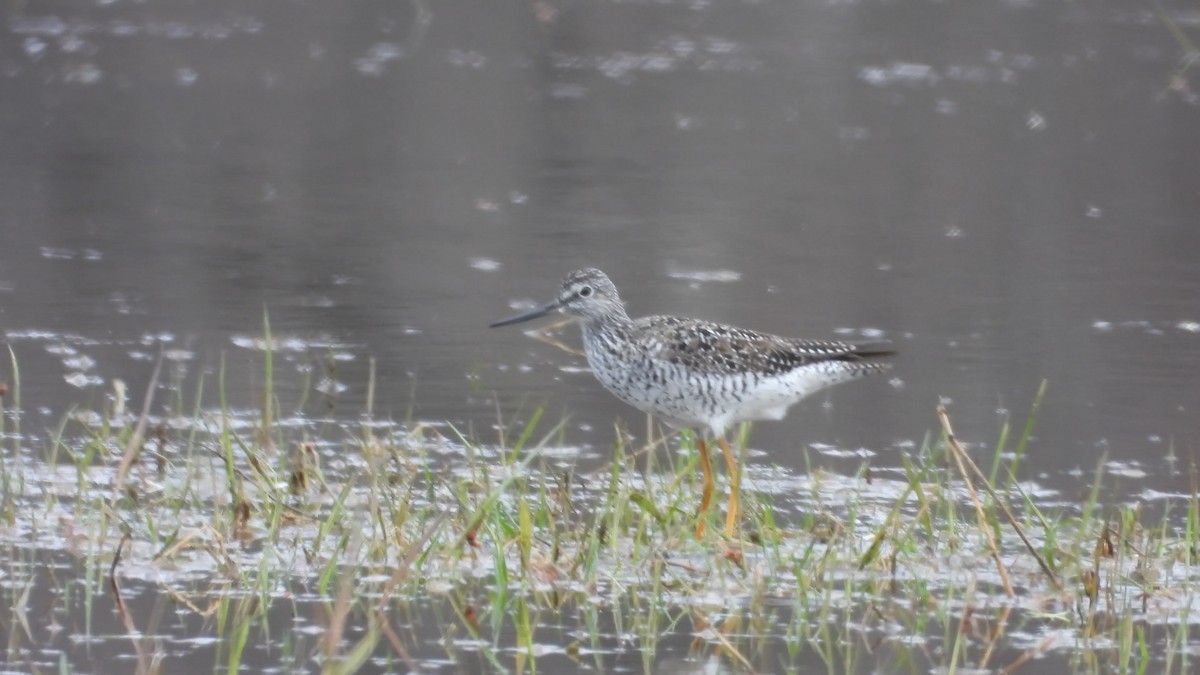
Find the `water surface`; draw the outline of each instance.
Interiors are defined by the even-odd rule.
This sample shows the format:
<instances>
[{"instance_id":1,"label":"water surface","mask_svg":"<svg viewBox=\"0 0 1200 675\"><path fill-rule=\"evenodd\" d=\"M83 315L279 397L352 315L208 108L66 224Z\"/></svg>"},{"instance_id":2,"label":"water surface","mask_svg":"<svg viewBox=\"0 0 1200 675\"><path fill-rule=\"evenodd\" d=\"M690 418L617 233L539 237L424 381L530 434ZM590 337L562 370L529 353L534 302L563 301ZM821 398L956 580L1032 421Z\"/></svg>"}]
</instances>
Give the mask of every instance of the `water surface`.
<instances>
[{"instance_id":1,"label":"water surface","mask_svg":"<svg viewBox=\"0 0 1200 675\"><path fill-rule=\"evenodd\" d=\"M361 419L374 363L376 417L452 425L491 441L499 409L522 422L538 404L554 419L569 416L566 435L583 470L604 466L617 422L643 436L644 418L600 389L576 357L511 330L485 328L523 302L547 300L566 271L587 265L603 268L621 289L631 314L679 313L800 337L889 337L902 351L893 374L820 394L794 408L786 422L758 424L750 437L756 465L803 473L807 447L829 469L853 474L864 457L887 470L935 428L934 406L945 403L967 445L986 452L1009 417L1022 424L1042 380L1050 383L1022 469L1069 500L1084 495L1098 463L1119 475L1115 497L1153 500L1188 491L1187 467L1196 452L1200 357L1200 158L1200 83L1173 29L1195 41L1200 15L1187 3L1135 6L1119 3L720 2L458 3L63 2L12 4L0 11L0 327L20 366L21 437L5 444L6 456L42 457L71 406L101 408L120 378L136 411L158 354L174 382L214 381L224 361L230 406L247 411L263 400L263 313L276 339L276 393L284 410L343 422ZM167 416L172 397L163 389L155 413ZM18 379L6 362L0 380Z\"/></svg>"}]
</instances>

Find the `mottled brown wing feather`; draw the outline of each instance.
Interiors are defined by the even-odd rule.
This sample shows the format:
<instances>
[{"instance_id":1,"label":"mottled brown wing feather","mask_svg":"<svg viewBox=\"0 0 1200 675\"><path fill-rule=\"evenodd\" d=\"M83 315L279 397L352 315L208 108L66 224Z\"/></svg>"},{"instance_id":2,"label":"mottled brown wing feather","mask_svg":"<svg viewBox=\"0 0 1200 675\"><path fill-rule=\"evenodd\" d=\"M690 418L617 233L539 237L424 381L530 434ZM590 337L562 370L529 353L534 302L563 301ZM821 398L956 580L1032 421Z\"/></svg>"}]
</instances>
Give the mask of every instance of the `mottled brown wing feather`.
<instances>
[{"instance_id":1,"label":"mottled brown wing feather","mask_svg":"<svg viewBox=\"0 0 1200 675\"><path fill-rule=\"evenodd\" d=\"M698 373L721 374L754 373L765 376L778 375L819 361L843 361L885 356L893 353L889 343L879 342L858 346L844 342L791 339L694 319L666 316L652 316L636 320L639 329L641 335L653 335L656 343L647 350L656 358L685 367Z\"/></svg>"}]
</instances>

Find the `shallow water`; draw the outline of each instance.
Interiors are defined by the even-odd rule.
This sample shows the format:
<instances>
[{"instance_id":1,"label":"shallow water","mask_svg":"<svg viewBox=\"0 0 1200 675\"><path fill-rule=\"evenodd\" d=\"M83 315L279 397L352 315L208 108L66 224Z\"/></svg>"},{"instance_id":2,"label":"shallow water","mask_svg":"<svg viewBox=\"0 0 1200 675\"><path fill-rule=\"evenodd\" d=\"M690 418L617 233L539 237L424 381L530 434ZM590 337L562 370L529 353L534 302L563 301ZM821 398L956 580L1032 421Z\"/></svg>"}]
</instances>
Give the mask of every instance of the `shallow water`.
<instances>
[{"instance_id":1,"label":"shallow water","mask_svg":"<svg viewBox=\"0 0 1200 675\"><path fill-rule=\"evenodd\" d=\"M1008 595L980 537L928 533L921 515L930 504L957 503L967 519L968 494L961 485L916 496L901 472L877 471L871 477L750 469L749 511L770 508L778 521L797 524L763 546L748 546L744 563L736 566L691 540L689 524L662 533L618 535L600 543L593 574L586 547L608 488L603 475L583 474L572 480L568 507L551 509L584 532L578 540L539 526L528 555L494 529L512 515L488 521L474 546L458 545L463 519L455 485L478 484L481 471L496 486L527 480L529 486L502 493L500 510L513 514L517 503L554 486L571 470L573 453L553 447L535 450L535 461L516 464L492 451L431 440L396 449L397 467L353 446L317 445L318 466L309 489L296 491L247 478L241 487L254 511L246 522L231 529L222 524L231 509L221 461L207 452L217 442L201 430L193 447L166 443L132 469L121 500L108 501L115 469L102 463L10 462L4 469L5 507L16 492L17 519L0 530L0 597L5 598L9 671L106 672L98 664L125 663L131 672L205 672L233 665L269 672L307 672L366 648L360 668L366 672L520 672L533 653L542 672L745 672L875 672L908 664L942 673L958 648L966 665L1002 667L1031 654L1036 660L1022 672L1046 673L1118 663L1120 648L1104 628L1133 614L1157 665L1175 664L1188 653L1197 567L1182 563L1183 543L1167 537L1163 556L1120 555L1095 561L1105 580L1105 601L1093 619L1066 561L1093 544L1069 523L1057 529L1067 593L1054 593L1007 526L1002 551L1016 594ZM1086 517L1087 507L1033 481L1020 487L1044 512ZM382 548L377 545L376 504L449 515L398 522ZM860 557L898 506L910 535L885 544L886 555L866 564ZM618 481L634 494L672 494L670 473L633 471ZM423 479L422 453L434 453L455 469ZM1158 549L1145 532L1113 535L1124 548ZM415 528L432 534L433 543L413 565ZM267 464L248 463L270 474L277 464L267 453L249 453ZM345 628L335 629L343 597L352 600ZM1181 525L1177 499L1165 526ZM234 657L241 630L250 637ZM1088 622L1101 626L1090 638Z\"/></svg>"},{"instance_id":2,"label":"shallow water","mask_svg":"<svg viewBox=\"0 0 1200 675\"><path fill-rule=\"evenodd\" d=\"M425 16L416 4L357 3L344 12L256 3L141 6L121 2L8 8L0 51L4 244L0 251L0 321L25 368L24 403L51 420L63 406L116 377L140 392L159 338L196 368L214 369L221 353L238 366L266 308L276 334L293 340L297 369L334 353L341 410L361 409L369 356L379 364L379 406L476 427L493 422L495 400L550 402L603 444L611 420L642 421L575 368L583 363L509 331L485 329L515 301L548 298L562 274L580 265L602 266L622 289L632 314L685 313L801 337L887 335L903 350L893 381L862 382L805 403L786 423L759 425L754 442L790 466L797 442L883 449L932 429L934 404L948 401L964 437L990 443L1003 414L1023 415L1043 378L1051 390L1037 428L1033 466L1051 471L1093 466L1105 452L1164 476L1163 456L1192 452L1200 345L1199 191L1191 70L1171 80L1182 54L1162 21L1122 6L1063 7L1033 3L990 3L969 9L853 2L798 7L705 2L603 3L568 9L548 2L504 9L446 5ZM1180 6L1164 15L1186 31L1195 13ZM78 353L46 353L63 343Z\"/></svg>"},{"instance_id":3,"label":"shallow water","mask_svg":"<svg viewBox=\"0 0 1200 675\"><path fill-rule=\"evenodd\" d=\"M865 459L886 474L938 427L933 407L946 404L967 446L988 455L1006 418L1020 428L1043 379L1050 384L1022 468L1050 503L1072 504L1087 494L1095 467L1104 463L1115 498L1156 504L1189 492L1188 465L1195 453L1200 359L1200 158L1200 82L1172 28L1195 40L1200 14L1183 2L1150 7L1010 1L977 4L716 2L470 3L63 2L0 8L0 328L19 365L20 438L11 394L5 399L4 458L31 466L53 455L55 431L71 410L111 410L113 381L127 382L129 413L137 414L159 353L165 366L152 414L168 429L187 429L196 404L212 412L223 362L228 409L250 429L265 388L262 315L269 314L282 422L309 429L325 449L355 434L367 406L402 433L418 421L492 442L501 421L516 427L540 404L554 420L567 416L562 462L589 472L606 465L615 422L644 437L645 419L601 390L579 358L510 330L485 328L520 303L547 300L565 272L588 264L608 271L634 314L680 313L803 337L889 336L902 350L894 374L820 394L794 408L787 420L754 427L748 482L782 507L809 467L851 476ZM655 670L686 652L683 638L659 645ZM4 357L0 381L16 386L18 375ZM63 558L53 545L37 556Z\"/></svg>"}]
</instances>

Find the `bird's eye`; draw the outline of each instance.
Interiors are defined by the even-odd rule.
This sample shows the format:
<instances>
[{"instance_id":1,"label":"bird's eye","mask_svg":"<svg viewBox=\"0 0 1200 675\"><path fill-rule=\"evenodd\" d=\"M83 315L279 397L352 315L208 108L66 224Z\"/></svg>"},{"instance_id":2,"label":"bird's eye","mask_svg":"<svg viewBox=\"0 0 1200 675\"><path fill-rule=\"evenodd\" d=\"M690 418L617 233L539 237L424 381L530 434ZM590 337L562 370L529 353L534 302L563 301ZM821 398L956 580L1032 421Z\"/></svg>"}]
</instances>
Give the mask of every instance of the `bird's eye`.
<instances>
[{"instance_id":1,"label":"bird's eye","mask_svg":"<svg viewBox=\"0 0 1200 675\"><path fill-rule=\"evenodd\" d=\"M580 297L588 297L592 295L593 291L592 286L583 286L578 293Z\"/></svg>"}]
</instances>

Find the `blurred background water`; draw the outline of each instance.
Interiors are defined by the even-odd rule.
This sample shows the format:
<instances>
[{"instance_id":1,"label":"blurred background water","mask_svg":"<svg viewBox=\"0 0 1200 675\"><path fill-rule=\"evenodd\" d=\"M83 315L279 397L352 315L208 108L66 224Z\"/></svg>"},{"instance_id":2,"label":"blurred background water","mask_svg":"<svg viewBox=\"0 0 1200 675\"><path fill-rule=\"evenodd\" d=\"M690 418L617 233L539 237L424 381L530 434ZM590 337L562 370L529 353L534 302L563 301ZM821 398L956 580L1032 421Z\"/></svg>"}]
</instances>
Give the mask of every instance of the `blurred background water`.
<instances>
[{"instance_id":1,"label":"blurred background water","mask_svg":"<svg viewBox=\"0 0 1200 675\"><path fill-rule=\"evenodd\" d=\"M263 311L277 340L275 388L285 415L360 419L374 362L376 417L452 424L494 442L498 411L519 423L544 404L585 471L605 461L617 421L641 437L645 418L601 390L576 355L487 324L527 302L549 300L563 274L581 266L602 267L620 287L632 315L676 312L811 339L888 336L901 349L894 374L823 392L793 409L787 420L754 427L752 468L777 463L792 477L807 470L804 447L848 474L865 458L886 469L936 429L934 406L948 405L961 438L986 452L1007 416L1022 424L1041 382L1050 384L1023 470L1069 504L1104 460L1122 495L1150 500L1189 490L1189 465L1197 454L1200 383L1200 92L1194 48L1200 16L1194 4L1001 0L979 2L718 0L346 1L17 0L0 5L0 331L20 365L21 439L3 442L4 461L29 466L73 406L99 408L118 379L127 382L134 412L160 352L168 362L163 384L193 383L226 365L226 389L234 410L253 410L263 402ZM29 643L4 639L25 667L82 670L135 657L107 593L93 591L98 562L80 555L70 519L39 529L39 508L13 530L0 584L34 623ZM166 583L226 588L208 560L180 573L140 552L121 572L132 613L170 670L207 671L227 657L210 619L180 608ZM244 655L250 667L303 670L327 624L327 598L295 574L270 592L278 599ZM683 659L695 643L686 621L665 631L655 653L638 653L609 607L548 612L538 642L557 648L577 639L584 613L597 614L603 659L614 669L717 672L720 662ZM444 642L458 624L443 598L419 597L391 614L424 671L487 668L480 645ZM815 673L908 662L924 648L890 656L886 648L858 661L814 663ZM1044 642L1037 621L997 651L1007 663ZM1056 652L1030 663L1031 672L1061 672L1070 657ZM556 653L539 660L543 672L574 672L576 662ZM64 467L58 499L68 500L77 478ZM764 664L785 661L777 641L758 655ZM0 382L18 383L9 358L0 355ZM747 490L780 489L751 470ZM296 414L309 384L324 398ZM497 635L507 660L514 638ZM210 378L204 404L217 405Z\"/></svg>"},{"instance_id":2,"label":"blurred background water","mask_svg":"<svg viewBox=\"0 0 1200 675\"><path fill-rule=\"evenodd\" d=\"M287 339L278 385L286 408L295 370L320 370L335 413L352 418L363 410L371 356L380 375L375 409L393 416L452 422L491 440L497 410L546 403L553 417L569 415L568 439L604 453L618 419L640 434L644 418L602 391L571 354L487 324L522 302L548 300L564 272L583 266L601 266L621 288L632 315L676 312L804 338L887 336L902 350L894 375L822 393L797 408L785 422L757 425L751 442L773 462L802 469L802 446L869 450L885 466L935 428L934 405L947 403L965 440L990 445L1006 413L1022 420L1042 379L1050 382L1027 467L1047 481L1110 457L1155 490L1183 490L1186 471L1166 458L1195 456L1200 364L1200 82L1173 30L1195 35L1200 12L1186 2L1139 6L1116 2L642 2L152 2L9 2L0 12L0 323L19 362L26 430L50 429L73 402L97 400L116 377L128 381L136 405L161 345L192 374L229 362L234 400L258 401L262 355L252 347L266 309L276 336Z\"/></svg>"}]
</instances>

